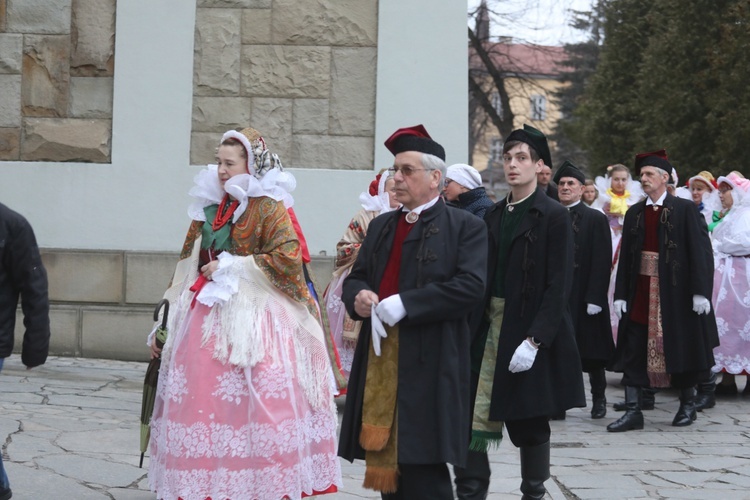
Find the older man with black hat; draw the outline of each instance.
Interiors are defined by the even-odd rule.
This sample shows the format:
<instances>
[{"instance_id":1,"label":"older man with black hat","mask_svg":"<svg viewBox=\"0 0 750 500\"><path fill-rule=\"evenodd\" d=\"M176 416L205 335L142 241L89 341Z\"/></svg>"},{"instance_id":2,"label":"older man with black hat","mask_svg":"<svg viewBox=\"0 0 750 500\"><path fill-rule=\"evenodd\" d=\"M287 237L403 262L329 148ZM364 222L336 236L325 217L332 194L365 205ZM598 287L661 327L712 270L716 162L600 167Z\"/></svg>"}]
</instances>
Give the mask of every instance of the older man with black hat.
<instances>
[{"instance_id":1,"label":"older man with black hat","mask_svg":"<svg viewBox=\"0 0 750 500\"><path fill-rule=\"evenodd\" d=\"M606 428L612 433L644 428L644 421L640 406L640 392L643 387L674 387L680 389L680 405L672 426L689 426L696 419L695 388L699 375L715 365L712 350L718 343L717 325L710 301L713 285L713 254L705 222L691 201L672 196L667 191L670 174L673 170L665 150L636 155L635 169L647 198L633 205L625 214L620 264L617 275L614 299L615 312L620 319L614 369L622 372L625 388L626 414Z\"/></svg>"},{"instance_id":2,"label":"older man with black hat","mask_svg":"<svg viewBox=\"0 0 750 500\"><path fill-rule=\"evenodd\" d=\"M605 394L606 384L605 369L614 354L614 344L610 322L607 296L611 267L612 250L608 219L602 212L590 208L581 201L586 176L567 159L557 170L554 180L557 184L560 203L568 209L572 223L574 242L573 283L570 298L570 310L583 370L588 373L592 397L591 418L602 419L606 414L606 401Z\"/></svg>"},{"instance_id":3,"label":"older man with black hat","mask_svg":"<svg viewBox=\"0 0 750 500\"><path fill-rule=\"evenodd\" d=\"M549 478L550 456L550 434L549 417L573 407L585 407L580 361L569 312L568 301L573 275L573 234L567 210L544 194L537 184L537 175L545 164L539 153L547 148L546 137L539 131L525 129L512 131L503 147L503 166L506 179L511 189L506 199L490 208L485 218L489 233L489 248L487 292L479 321L474 321L476 336L472 351L473 369L480 373L473 415L471 448L482 451L501 440L503 422L513 444L520 448L522 482L520 487L524 499L544 498L544 481Z\"/></svg>"},{"instance_id":4,"label":"older man with black hat","mask_svg":"<svg viewBox=\"0 0 750 500\"><path fill-rule=\"evenodd\" d=\"M453 491L446 463L465 465L469 432L470 356L470 332L466 311L482 299L485 287L487 235L484 223L469 212L447 206L439 197L445 172L444 149L420 126L397 130L384 144L395 156L392 171L395 180L396 197L403 209L381 215L372 221L351 272L344 282L342 299L351 318L364 321L354 356L342 426L339 453L345 459L365 458L366 462L365 487L380 491L383 499L453 499Z\"/></svg>"}]
</instances>

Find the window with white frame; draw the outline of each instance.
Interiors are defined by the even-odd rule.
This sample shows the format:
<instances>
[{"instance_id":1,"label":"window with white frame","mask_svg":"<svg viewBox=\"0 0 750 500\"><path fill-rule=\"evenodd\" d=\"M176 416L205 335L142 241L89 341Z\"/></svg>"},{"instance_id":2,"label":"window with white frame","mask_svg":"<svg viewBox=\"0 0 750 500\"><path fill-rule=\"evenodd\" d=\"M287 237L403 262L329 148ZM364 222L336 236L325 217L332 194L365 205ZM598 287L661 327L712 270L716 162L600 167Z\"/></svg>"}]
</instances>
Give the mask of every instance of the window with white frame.
<instances>
[{"instance_id":1,"label":"window with white frame","mask_svg":"<svg viewBox=\"0 0 750 500\"><path fill-rule=\"evenodd\" d=\"M503 151L503 143L502 139L496 137L491 139L490 144L490 163L502 163Z\"/></svg>"},{"instance_id":2,"label":"window with white frame","mask_svg":"<svg viewBox=\"0 0 750 500\"><path fill-rule=\"evenodd\" d=\"M546 119L546 98L544 95L534 94L536 95L531 95L530 99L531 111L530 115L532 120L542 121Z\"/></svg>"},{"instance_id":3,"label":"window with white frame","mask_svg":"<svg viewBox=\"0 0 750 500\"><path fill-rule=\"evenodd\" d=\"M501 120L503 118L503 112L502 101L500 96L498 92L493 92L490 97L491 103L493 107L497 113Z\"/></svg>"}]
</instances>

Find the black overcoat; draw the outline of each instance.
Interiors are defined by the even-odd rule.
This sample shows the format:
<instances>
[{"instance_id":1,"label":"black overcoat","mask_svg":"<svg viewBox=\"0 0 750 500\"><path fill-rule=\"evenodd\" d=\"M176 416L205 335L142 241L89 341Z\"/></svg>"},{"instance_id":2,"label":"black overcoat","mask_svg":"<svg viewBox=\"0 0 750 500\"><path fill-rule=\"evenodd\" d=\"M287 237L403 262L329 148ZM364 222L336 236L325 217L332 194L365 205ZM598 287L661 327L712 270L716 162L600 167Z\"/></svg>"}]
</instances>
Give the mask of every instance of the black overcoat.
<instances>
[{"instance_id":1,"label":"black overcoat","mask_svg":"<svg viewBox=\"0 0 750 500\"><path fill-rule=\"evenodd\" d=\"M558 414L565 410L586 405L581 372L581 365L568 305L573 273L573 239L570 219L567 209L547 196L538 188L531 206L515 232L509 251L505 281L505 311L501 328L490 412L491 420L517 420ZM495 278L501 221L508 202L504 200L489 208L485 220L489 230L488 291L485 304L489 305L490 295ZM521 373L511 373L508 369L511 358L518 347L528 337L534 337L542 343L531 369ZM486 315L481 329L487 330L488 326Z\"/></svg>"},{"instance_id":2,"label":"black overcoat","mask_svg":"<svg viewBox=\"0 0 750 500\"><path fill-rule=\"evenodd\" d=\"M658 226L659 262L658 266L664 351L667 373L678 373L708 370L714 365L713 348L720 345L713 307L708 315L698 315L692 309L692 295L701 295L710 301L712 297L714 269L712 249L705 220L692 202L667 194ZM628 307L619 324L614 369L620 372L623 368L624 343L618 340L626 334L639 274L641 254L645 238L644 215L647 203L644 199L630 208L625 215L620 258L615 289L615 300L627 300Z\"/></svg>"},{"instance_id":3,"label":"black overcoat","mask_svg":"<svg viewBox=\"0 0 750 500\"><path fill-rule=\"evenodd\" d=\"M29 223L23 216L0 203L0 358L8 357L12 352L14 344L14 336L17 308L20 296L24 320L25 331L22 346L22 363L28 367L35 367L45 363L48 355L50 336L49 306L47 273L43 265L33 230Z\"/></svg>"},{"instance_id":4,"label":"black overcoat","mask_svg":"<svg viewBox=\"0 0 750 500\"><path fill-rule=\"evenodd\" d=\"M398 292L408 315L399 323L398 386L398 462L406 464L450 463L463 466L466 456L470 422L470 380L468 311L483 298L485 286L487 243L486 228L480 219L466 211L447 206L440 200L434 206L423 212L403 243ZM367 289L377 293L391 250L400 210L379 216L372 221L351 272L344 282L342 299L352 319L361 320L354 310L354 300L360 290ZM354 356L340 435L339 455L346 459L364 458L364 452L359 445L365 376L371 335L370 320L365 318Z\"/></svg>"},{"instance_id":5,"label":"black overcoat","mask_svg":"<svg viewBox=\"0 0 750 500\"><path fill-rule=\"evenodd\" d=\"M613 358L615 348L610 321L610 314L607 296L612 266L612 250L611 233L607 218L603 213L591 208L581 202L569 209L574 237L574 248L573 283L570 298L570 310L578 347L581 359L607 363ZM595 315L587 314L587 304L593 304L602 308L601 312Z\"/></svg>"}]
</instances>

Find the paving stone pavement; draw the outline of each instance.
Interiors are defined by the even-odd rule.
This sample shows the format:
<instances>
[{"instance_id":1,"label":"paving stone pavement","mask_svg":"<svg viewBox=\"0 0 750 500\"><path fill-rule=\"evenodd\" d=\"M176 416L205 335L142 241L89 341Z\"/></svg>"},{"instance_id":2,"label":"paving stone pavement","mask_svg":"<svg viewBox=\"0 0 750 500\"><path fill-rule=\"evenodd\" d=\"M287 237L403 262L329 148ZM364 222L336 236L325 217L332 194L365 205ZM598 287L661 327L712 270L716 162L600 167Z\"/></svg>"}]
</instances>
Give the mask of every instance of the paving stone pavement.
<instances>
[{"instance_id":1,"label":"paving stone pavement","mask_svg":"<svg viewBox=\"0 0 750 500\"><path fill-rule=\"evenodd\" d=\"M7 359L0 380L0 435L4 462L16 500L83 499L143 500L156 498L148 490L147 459L143 469L139 469L139 416L145 363L54 357L41 367L26 371L17 355ZM659 392L655 410L645 412L646 429L617 434L607 433L604 427L620 414L610 408L606 419L591 421L587 408L570 410L565 421L552 421L551 479L547 481L548 499L750 499L750 395L721 398L716 408L700 413L697 421L688 428L673 428L670 424L678 405L675 391ZM493 474L489 499L496 500L520 498L518 452L506 439L491 455ZM361 487L364 464L343 462L344 488L340 493L323 497L337 500L378 499L379 495ZM623 399L616 374L609 374L607 396L610 403Z\"/></svg>"}]
</instances>

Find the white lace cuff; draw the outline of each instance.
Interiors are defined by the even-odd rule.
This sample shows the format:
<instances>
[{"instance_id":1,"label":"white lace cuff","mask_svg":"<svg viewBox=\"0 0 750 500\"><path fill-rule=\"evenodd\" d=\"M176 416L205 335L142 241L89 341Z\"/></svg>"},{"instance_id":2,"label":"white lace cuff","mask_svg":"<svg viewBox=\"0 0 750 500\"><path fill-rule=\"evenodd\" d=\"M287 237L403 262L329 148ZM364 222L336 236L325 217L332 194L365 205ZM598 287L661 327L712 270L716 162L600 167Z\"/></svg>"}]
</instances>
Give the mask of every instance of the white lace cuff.
<instances>
[{"instance_id":1,"label":"white lace cuff","mask_svg":"<svg viewBox=\"0 0 750 500\"><path fill-rule=\"evenodd\" d=\"M218 257L218 268L211 276L211 280L202 288L196 299L203 304L211 307L218 303L222 305L226 303L230 298L238 292L239 286L239 273L231 270L233 266L240 258L226 252L222 252Z\"/></svg>"}]
</instances>

